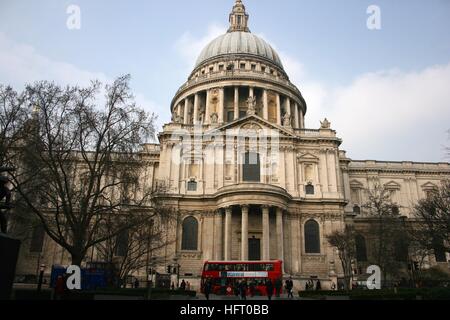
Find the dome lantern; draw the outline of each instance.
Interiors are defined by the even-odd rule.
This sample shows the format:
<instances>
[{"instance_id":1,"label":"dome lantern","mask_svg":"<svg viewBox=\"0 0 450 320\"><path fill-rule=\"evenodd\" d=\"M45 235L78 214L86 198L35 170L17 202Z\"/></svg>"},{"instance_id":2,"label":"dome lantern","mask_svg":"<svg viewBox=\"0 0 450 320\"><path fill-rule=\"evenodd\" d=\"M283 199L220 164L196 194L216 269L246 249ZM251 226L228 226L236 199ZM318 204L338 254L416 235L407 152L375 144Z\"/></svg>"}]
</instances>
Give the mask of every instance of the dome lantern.
<instances>
[{"instance_id":1,"label":"dome lantern","mask_svg":"<svg viewBox=\"0 0 450 320\"><path fill-rule=\"evenodd\" d=\"M245 12L245 7L241 0L236 0L235 4L229 18L230 23L230 27L228 31L229 33L238 31L245 32L250 32L248 25L249 15Z\"/></svg>"}]
</instances>

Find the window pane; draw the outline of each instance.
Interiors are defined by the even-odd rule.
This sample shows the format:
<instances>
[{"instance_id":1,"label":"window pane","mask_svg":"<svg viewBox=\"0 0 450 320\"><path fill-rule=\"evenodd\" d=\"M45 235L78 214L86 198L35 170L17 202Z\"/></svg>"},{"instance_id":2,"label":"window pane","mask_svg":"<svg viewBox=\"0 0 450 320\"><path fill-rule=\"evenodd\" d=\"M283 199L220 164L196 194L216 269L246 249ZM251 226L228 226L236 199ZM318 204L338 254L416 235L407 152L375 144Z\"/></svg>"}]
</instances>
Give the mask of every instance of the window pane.
<instances>
[{"instance_id":1,"label":"window pane","mask_svg":"<svg viewBox=\"0 0 450 320\"><path fill-rule=\"evenodd\" d=\"M127 254L128 248L128 244L129 238L128 240L129 234L128 236L128 231L123 231L117 236L116 241L116 250L115 255L118 257L125 257Z\"/></svg>"},{"instance_id":2,"label":"window pane","mask_svg":"<svg viewBox=\"0 0 450 320\"><path fill-rule=\"evenodd\" d=\"M37 226L33 229L32 237L30 245L30 252L34 253L38 253L42 252L45 233L44 227L41 225Z\"/></svg>"},{"instance_id":3,"label":"window pane","mask_svg":"<svg viewBox=\"0 0 450 320\"><path fill-rule=\"evenodd\" d=\"M355 239L356 247L356 255L357 261L362 262L366 262L367 260L367 254L365 238L363 236L359 235L357 235Z\"/></svg>"},{"instance_id":4,"label":"window pane","mask_svg":"<svg viewBox=\"0 0 450 320\"><path fill-rule=\"evenodd\" d=\"M309 221L305 223L305 252L308 253L320 253L320 240L319 225L316 221L312 220Z\"/></svg>"},{"instance_id":5,"label":"window pane","mask_svg":"<svg viewBox=\"0 0 450 320\"><path fill-rule=\"evenodd\" d=\"M305 191L307 195L314 195L315 192L314 187L313 185L308 185L305 187Z\"/></svg>"},{"instance_id":6,"label":"window pane","mask_svg":"<svg viewBox=\"0 0 450 320\"><path fill-rule=\"evenodd\" d=\"M182 250L197 250L198 236L198 223L196 219L192 217L188 217L183 221L182 232Z\"/></svg>"},{"instance_id":7,"label":"window pane","mask_svg":"<svg viewBox=\"0 0 450 320\"><path fill-rule=\"evenodd\" d=\"M243 167L243 180L249 182L260 182L260 159L259 154L255 153L246 153L245 156Z\"/></svg>"}]
</instances>

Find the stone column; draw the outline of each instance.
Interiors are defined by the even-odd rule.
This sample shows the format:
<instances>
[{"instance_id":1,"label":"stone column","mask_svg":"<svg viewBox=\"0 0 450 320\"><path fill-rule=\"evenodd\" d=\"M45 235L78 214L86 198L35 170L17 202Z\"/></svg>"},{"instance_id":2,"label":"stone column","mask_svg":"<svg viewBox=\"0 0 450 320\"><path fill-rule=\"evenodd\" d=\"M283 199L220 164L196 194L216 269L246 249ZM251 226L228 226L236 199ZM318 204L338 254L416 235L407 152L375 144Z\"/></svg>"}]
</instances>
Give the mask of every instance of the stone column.
<instances>
[{"instance_id":1,"label":"stone column","mask_svg":"<svg viewBox=\"0 0 450 320\"><path fill-rule=\"evenodd\" d=\"M194 97L194 108L193 123L194 125L198 124L198 120L199 102L199 95L197 92Z\"/></svg>"},{"instance_id":2,"label":"stone column","mask_svg":"<svg viewBox=\"0 0 450 320\"><path fill-rule=\"evenodd\" d=\"M268 94L266 89L264 89L263 94L263 118L267 121L269 121L269 117L268 102Z\"/></svg>"},{"instance_id":3,"label":"stone column","mask_svg":"<svg viewBox=\"0 0 450 320\"><path fill-rule=\"evenodd\" d=\"M299 114L300 112L300 125L301 129L304 129L305 128L304 115L303 111L300 107Z\"/></svg>"},{"instance_id":4,"label":"stone column","mask_svg":"<svg viewBox=\"0 0 450 320\"><path fill-rule=\"evenodd\" d=\"M186 97L184 103L184 123L185 125L189 124L189 118L188 120L189 112L188 114L189 104L189 99L190 98Z\"/></svg>"},{"instance_id":5,"label":"stone column","mask_svg":"<svg viewBox=\"0 0 450 320\"><path fill-rule=\"evenodd\" d=\"M224 101L225 97L224 92L224 88L220 88L219 91L219 109L218 120L219 124L223 124L224 122Z\"/></svg>"},{"instance_id":6,"label":"stone column","mask_svg":"<svg viewBox=\"0 0 450 320\"><path fill-rule=\"evenodd\" d=\"M300 128L300 124L299 120L300 122L299 115L299 108L297 103L295 101L294 104L294 109L295 107L294 114L295 120L294 120L295 122L294 127L296 128Z\"/></svg>"},{"instance_id":7,"label":"stone column","mask_svg":"<svg viewBox=\"0 0 450 320\"><path fill-rule=\"evenodd\" d=\"M254 97L254 87L249 87L249 97Z\"/></svg>"},{"instance_id":8,"label":"stone column","mask_svg":"<svg viewBox=\"0 0 450 320\"><path fill-rule=\"evenodd\" d=\"M206 93L206 98L205 115L205 119L204 123L207 125L211 124L210 123L210 90L207 90Z\"/></svg>"},{"instance_id":9,"label":"stone column","mask_svg":"<svg viewBox=\"0 0 450 320\"><path fill-rule=\"evenodd\" d=\"M263 206L262 209L263 239L263 252L262 259L267 262L270 258L270 236L269 238L270 227L269 222L270 224L269 217L269 206Z\"/></svg>"},{"instance_id":10,"label":"stone column","mask_svg":"<svg viewBox=\"0 0 450 320\"><path fill-rule=\"evenodd\" d=\"M181 120L181 108L182 110L181 105L181 103L179 103L177 109L177 115L179 120Z\"/></svg>"},{"instance_id":11,"label":"stone column","mask_svg":"<svg viewBox=\"0 0 450 320\"><path fill-rule=\"evenodd\" d=\"M239 118L239 87L236 86L235 88L234 97L234 120L238 120Z\"/></svg>"},{"instance_id":12,"label":"stone column","mask_svg":"<svg viewBox=\"0 0 450 320\"><path fill-rule=\"evenodd\" d=\"M276 211L276 224L277 244L277 257L278 259L283 261L284 263L284 247L283 242L284 238L283 221L283 211L281 208L277 208Z\"/></svg>"},{"instance_id":13,"label":"stone column","mask_svg":"<svg viewBox=\"0 0 450 320\"><path fill-rule=\"evenodd\" d=\"M223 217L222 216L222 212L220 208L216 213L215 216L215 221L214 225L215 231L215 237L216 243L215 241L214 258L215 260L220 261L223 259L223 253L222 255L223 245L222 222Z\"/></svg>"},{"instance_id":14,"label":"stone column","mask_svg":"<svg viewBox=\"0 0 450 320\"><path fill-rule=\"evenodd\" d=\"M232 207L227 207L225 210L225 237L224 252L225 250L224 259L226 261L230 261L231 259L232 247L232 243L231 239L232 235L232 229L231 231L232 225Z\"/></svg>"},{"instance_id":15,"label":"stone column","mask_svg":"<svg viewBox=\"0 0 450 320\"><path fill-rule=\"evenodd\" d=\"M248 259L248 222L249 206L247 205L243 205L242 207L241 205L242 218L242 222L241 243L241 260L243 261L247 261Z\"/></svg>"},{"instance_id":16,"label":"stone column","mask_svg":"<svg viewBox=\"0 0 450 320\"><path fill-rule=\"evenodd\" d=\"M287 97L285 102L285 106L286 112L287 114L292 115L291 104L290 98L288 97Z\"/></svg>"},{"instance_id":17,"label":"stone column","mask_svg":"<svg viewBox=\"0 0 450 320\"><path fill-rule=\"evenodd\" d=\"M276 105L277 111L277 123L280 127L282 125L281 116L282 116L281 113L281 98L279 94L276 95L276 99L277 107Z\"/></svg>"}]
</instances>

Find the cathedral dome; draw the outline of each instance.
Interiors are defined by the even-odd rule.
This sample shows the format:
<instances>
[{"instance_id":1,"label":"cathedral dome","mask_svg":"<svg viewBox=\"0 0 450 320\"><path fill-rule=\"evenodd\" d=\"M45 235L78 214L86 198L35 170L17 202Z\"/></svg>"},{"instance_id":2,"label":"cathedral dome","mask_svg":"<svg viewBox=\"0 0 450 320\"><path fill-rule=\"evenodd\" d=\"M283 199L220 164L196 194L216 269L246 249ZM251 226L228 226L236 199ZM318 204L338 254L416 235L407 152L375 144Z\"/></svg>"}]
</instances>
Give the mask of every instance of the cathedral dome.
<instances>
[{"instance_id":1,"label":"cathedral dome","mask_svg":"<svg viewBox=\"0 0 450 320\"><path fill-rule=\"evenodd\" d=\"M227 55L246 55L255 56L270 62L283 69L283 66L278 54L268 43L259 37L249 32L243 31L232 31L218 37L206 46L201 53L197 61L196 66L197 67L209 60Z\"/></svg>"}]
</instances>

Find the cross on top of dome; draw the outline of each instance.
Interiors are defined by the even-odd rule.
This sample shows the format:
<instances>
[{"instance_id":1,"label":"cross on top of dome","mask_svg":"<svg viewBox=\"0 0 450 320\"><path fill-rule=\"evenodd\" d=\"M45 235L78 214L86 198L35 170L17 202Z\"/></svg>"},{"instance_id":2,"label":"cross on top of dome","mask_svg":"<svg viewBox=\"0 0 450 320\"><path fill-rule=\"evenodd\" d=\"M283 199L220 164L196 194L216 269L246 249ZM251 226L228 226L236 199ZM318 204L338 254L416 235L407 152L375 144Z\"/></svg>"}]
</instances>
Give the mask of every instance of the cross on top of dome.
<instances>
[{"instance_id":1,"label":"cross on top of dome","mask_svg":"<svg viewBox=\"0 0 450 320\"><path fill-rule=\"evenodd\" d=\"M234 4L232 12L230 15L229 19L230 23L230 27L228 31L229 33L238 31L243 32L250 32L248 25L249 15L245 12L245 7L241 0L236 0L235 4Z\"/></svg>"}]
</instances>

